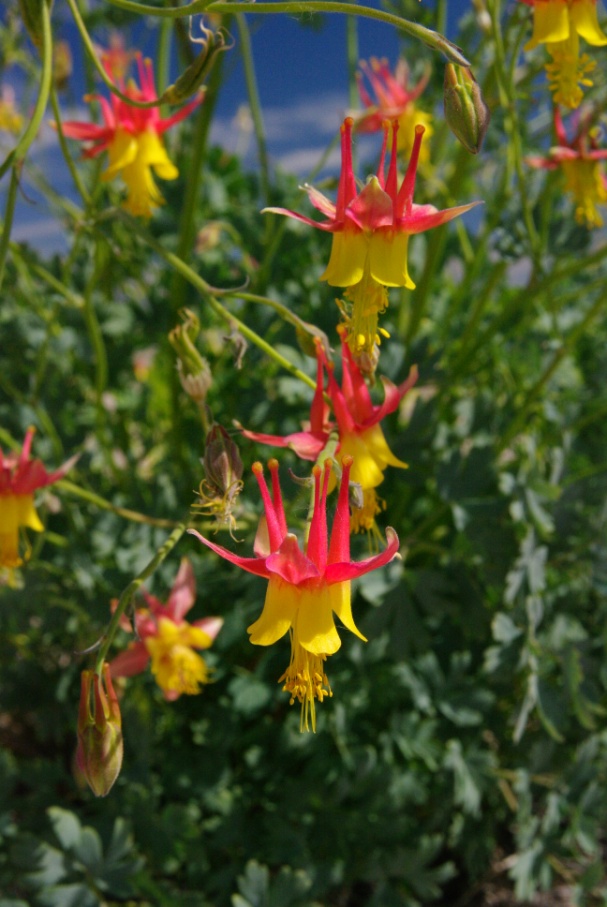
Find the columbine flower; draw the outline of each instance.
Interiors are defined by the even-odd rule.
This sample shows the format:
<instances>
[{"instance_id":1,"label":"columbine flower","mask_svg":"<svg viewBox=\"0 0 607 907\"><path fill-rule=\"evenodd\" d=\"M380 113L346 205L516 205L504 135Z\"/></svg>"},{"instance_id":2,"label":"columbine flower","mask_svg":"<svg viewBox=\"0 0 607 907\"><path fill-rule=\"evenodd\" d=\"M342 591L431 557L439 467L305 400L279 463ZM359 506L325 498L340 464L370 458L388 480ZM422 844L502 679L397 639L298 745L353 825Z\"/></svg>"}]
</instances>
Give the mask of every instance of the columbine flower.
<instances>
[{"instance_id":1,"label":"columbine flower","mask_svg":"<svg viewBox=\"0 0 607 907\"><path fill-rule=\"evenodd\" d=\"M57 481L64 476L78 458L77 456L71 458L56 471L48 473L40 460L30 458L30 452L35 430L31 427L26 433L21 453L4 455L0 448L0 567L14 568L20 566L23 561L19 554L19 529L24 526L40 533L44 528L34 507L34 492Z\"/></svg>"},{"instance_id":2,"label":"columbine flower","mask_svg":"<svg viewBox=\"0 0 607 907\"><path fill-rule=\"evenodd\" d=\"M272 644L289 632L291 643L291 658L288 668L279 680L291 697L291 705L296 699L302 704L300 730L316 729L315 700L321 701L332 694L324 666L325 659L340 648L341 642L335 626L334 612L344 626L360 638L365 639L356 626L351 612L351 580L388 563L397 555L399 543L395 530L386 529L387 546L383 552L358 563L350 561L348 488L351 458L347 457L342 462L342 474L338 500L330 542L327 530L326 499L332 465L330 460L313 468L314 486L314 508L306 544L302 550L295 535L288 531L284 512L276 459L268 463L272 481L272 497L268 490L260 463L254 463L253 471L259 485L265 509L265 522L261 522L254 547L256 558L241 557L206 539L194 530L188 530L214 552L245 570L269 581L262 615L248 628L252 644L266 646Z\"/></svg>"},{"instance_id":3,"label":"columbine flower","mask_svg":"<svg viewBox=\"0 0 607 907\"><path fill-rule=\"evenodd\" d=\"M195 650L209 648L222 626L223 620L217 617L206 617L191 624L183 619L195 602L195 580L191 565L187 559L183 559L166 604L162 604L157 598L142 590L147 606L136 611L134 620L138 641L133 643L110 663L111 677L127 677L143 672L151 661L151 669L167 700L173 701L183 693L192 695L200 692L200 686L209 682L209 671L203 659Z\"/></svg>"},{"instance_id":4,"label":"columbine flower","mask_svg":"<svg viewBox=\"0 0 607 907\"><path fill-rule=\"evenodd\" d=\"M93 95L86 100L97 100L101 106L103 125L80 122L65 122L62 129L68 137L92 143L84 152L84 157L94 157L108 150L109 164L101 179L108 182L120 174L129 191L123 207L135 216L151 217L153 209L163 204L164 200L154 180L152 172L161 179L174 180L180 174L169 158L163 144L162 134L189 115L202 99L202 95L198 96L171 117L161 118L158 107L140 108L132 106L113 95L109 102L105 98ZM120 89L135 101L149 102L156 99L152 62L137 55L140 88L132 81L125 87L122 80L118 80Z\"/></svg>"},{"instance_id":5,"label":"columbine flower","mask_svg":"<svg viewBox=\"0 0 607 907\"><path fill-rule=\"evenodd\" d=\"M377 174L369 178L364 188L358 193L352 166L351 140L353 120L346 117L341 132L342 163L336 203L332 202L311 186L304 187L312 204L326 216L327 220L319 223L305 216L283 208L269 208L264 210L289 216L334 235L329 263L321 278L333 286L346 288L345 299L352 304L351 317L346 310L349 346L356 355L365 353L372 357L375 346L380 342L377 325L378 315L388 304L386 287L415 287L407 269L407 252L409 236L423 232L448 221L473 207L475 203L439 211L433 205L417 205L413 203L414 185L424 126L416 126L414 143L406 175L398 188L397 160L398 122L392 123L392 139L391 158L387 176L383 174L390 124L385 123L383 144Z\"/></svg>"},{"instance_id":6,"label":"columbine flower","mask_svg":"<svg viewBox=\"0 0 607 907\"><path fill-rule=\"evenodd\" d=\"M545 66L555 102L574 108L580 105L584 90L579 86L592 86L592 82L588 77L597 64L586 54L580 54L579 45L580 36L591 45L600 46L607 44L607 37L600 28L597 15L597 0L520 0L533 7L534 19L532 39L525 45L525 50L533 49L541 43L545 43L553 61Z\"/></svg>"},{"instance_id":7,"label":"columbine flower","mask_svg":"<svg viewBox=\"0 0 607 907\"><path fill-rule=\"evenodd\" d=\"M569 140L559 111L555 108L554 121L558 144L550 149L547 157L531 157L526 159L527 163L534 167L548 169L562 169L565 179L565 187L571 194L576 205L575 216L578 223L585 224L589 228L600 227L604 224L597 205L607 203L607 179L602 170L601 161L607 159L607 149L598 149L597 144L599 129L591 127L589 119L581 120L574 137Z\"/></svg>"},{"instance_id":8,"label":"columbine flower","mask_svg":"<svg viewBox=\"0 0 607 907\"><path fill-rule=\"evenodd\" d=\"M335 431L338 438L337 451L340 457L348 456L354 458L349 479L360 486L362 493L362 506L352 508L351 531L356 532L376 530L375 516L386 507L374 490L383 482L386 466L406 468L407 464L395 457L387 443L380 423L382 419L396 410L402 399L415 383L418 376L417 367L413 366L407 379L398 387L385 377L381 378L384 389L384 403L374 406L365 380L345 340L345 329L340 330L342 345L342 381L340 387L334 376L332 363L328 362L321 342L316 343L318 364L317 382L308 425L303 431L282 437L242 430L246 437L259 442L292 449L303 459L317 460ZM328 374L328 393L336 419L336 424L328 420L328 409L324 401L324 368ZM332 480L328 490L336 483Z\"/></svg>"},{"instance_id":9,"label":"columbine flower","mask_svg":"<svg viewBox=\"0 0 607 907\"><path fill-rule=\"evenodd\" d=\"M429 80L430 69L413 88L409 86L409 68L403 59L399 60L394 71L390 70L387 60L371 57L368 63L362 59L359 63L362 72L357 73L357 85L362 104L368 109L359 116L354 114L356 132L373 132L382 131L385 120L397 120L400 126L397 137L397 150L407 156L411 155L415 140L415 128L419 123L424 127L427 140L432 135L432 116L417 107L416 102L424 90ZM419 162L423 165L429 160L429 146L426 140L420 148ZM367 78L374 95L373 99L365 87L363 73Z\"/></svg>"}]
</instances>

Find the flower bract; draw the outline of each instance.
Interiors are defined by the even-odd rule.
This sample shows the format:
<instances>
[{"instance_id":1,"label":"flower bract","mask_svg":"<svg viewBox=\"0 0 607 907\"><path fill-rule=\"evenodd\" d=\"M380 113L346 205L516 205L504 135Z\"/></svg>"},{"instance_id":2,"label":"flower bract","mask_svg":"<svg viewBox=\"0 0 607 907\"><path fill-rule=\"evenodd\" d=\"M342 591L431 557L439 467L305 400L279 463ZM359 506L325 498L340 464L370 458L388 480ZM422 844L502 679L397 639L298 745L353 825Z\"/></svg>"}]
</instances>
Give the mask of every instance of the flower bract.
<instances>
[{"instance_id":1,"label":"flower bract","mask_svg":"<svg viewBox=\"0 0 607 907\"><path fill-rule=\"evenodd\" d=\"M196 650L209 648L222 626L223 620L217 617L209 617L190 623L184 618L195 602L195 580L191 565L187 559L183 559L167 602L163 604L153 596L142 590L147 607L137 609L135 613L135 630L139 638L109 664L112 677L128 677L143 672L151 662L151 669L167 700L175 700L182 694L198 694L201 686L209 681L209 671L205 662Z\"/></svg>"},{"instance_id":2,"label":"flower bract","mask_svg":"<svg viewBox=\"0 0 607 907\"><path fill-rule=\"evenodd\" d=\"M316 729L315 703L332 694L324 667L325 659L340 649L341 641L335 625L334 614L348 630L364 640L354 621L351 608L351 580L388 563L396 556L400 544L393 528L386 529L387 546L382 552L361 562L351 562L348 492L352 459L346 456L342 461L342 472L337 505L330 540L327 529L326 499L332 467L331 460L313 468L314 504L307 540L303 547L287 527L278 474L278 463L274 459L268 463L272 484L271 496L260 463L254 464L253 471L259 485L265 511L255 543L255 558L242 557L208 540L194 530L188 530L214 552L242 569L269 580L262 615L247 630L254 645L269 646L289 632L291 644L291 659L287 669L280 679L293 704L297 700L302 704L300 730Z\"/></svg>"},{"instance_id":3,"label":"flower bract","mask_svg":"<svg viewBox=\"0 0 607 907\"><path fill-rule=\"evenodd\" d=\"M100 674L90 670L83 671L81 677L81 692L78 721L78 744L76 754L76 765L96 796L107 796L120 772L123 759L123 739L119 704L112 682L108 664L104 663Z\"/></svg>"},{"instance_id":4,"label":"flower bract","mask_svg":"<svg viewBox=\"0 0 607 907\"><path fill-rule=\"evenodd\" d=\"M155 208L163 204L163 198L154 180L154 174L163 180L174 180L180 174L169 158L162 140L163 133L189 115L203 98L199 95L169 118L161 118L158 107L142 108L133 106L112 94L110 101L97 95L89 98L100 103L103 123L67 122L62 124L63 131L68 137L86 142L88 146L84 153L84 157L94 157L107 150L109 159L108 166L101 178L106 182L120 175L127 187L127 197L124 203L125 209L134 215L149 218ZM137 55L139 86L131 80L126 87L120 78L119 86L126 95L136 101L147 102L157 100L152 62Z\"/></svg>"}]
</instances>

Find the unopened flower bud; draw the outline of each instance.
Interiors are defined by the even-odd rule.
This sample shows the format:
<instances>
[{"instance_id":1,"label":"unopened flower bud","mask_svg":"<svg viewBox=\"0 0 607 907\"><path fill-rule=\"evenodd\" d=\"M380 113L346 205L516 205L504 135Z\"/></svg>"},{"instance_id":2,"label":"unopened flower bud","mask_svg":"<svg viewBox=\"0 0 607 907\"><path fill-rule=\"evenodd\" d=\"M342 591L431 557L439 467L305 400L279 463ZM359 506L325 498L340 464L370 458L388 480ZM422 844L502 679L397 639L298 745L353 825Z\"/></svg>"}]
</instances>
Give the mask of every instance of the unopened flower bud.
<instances>
[{"instance_id":1,"label":"unopened flower bud","mask_svg":"<svg viewBox=\"0 0 607 907\"><path fill-rule=\"evenodd\" d=\"M209 389L212 383L212 377L209 364L199 352L195 345L195 341L200 331L199 321L195 314L187 309L183 309L180 313L184 323L173 329L169 334L169 340L177 354L178 358L177 366L180 381L185 392L199 405L204 404Z\"/></svg>"},{"instance_id":2,"label":"unopened flower bud","mask_svg":"<svg viewBox=\"0 0 607 907\"><path fill-rule=\"evenodd\" d=\"M468 151L474 154L479 152L490 122L490 112L485 102L479 85L469 69L448 62L445 69L444 90L444 111L447 122L453 133Z\"/></svg>"},{"instance_id":3,"label":"unopened flower bud","mask_svg":"<svg viewBox=\"0 0 607 907\"><path fill-rule=\"evenodd\" d=\"M120 772L123 758L123 742L119 704L112 683L108 664L104 663L101 676L94 671L86 670L82 672L81 685L81 694L78 719L78 743L76 755L76 764L95 795L100 797L108 794Z\"/></svg>"},{"instance_id":4,"label":"unopened flower bud","mask_svg":"<svg viewBox=\"0 0 607 907\"><path fill-rule=\"evenodd\" d=\"M167 87L160 98L161 102L171 104L181 104L197 91L201 89L202 84L209 74L216 57L219 53L229 49L222 30L215 32L202 26L203 39L191 39L202 45L202 49L195 59L175 83Z\"/></svg>"},{"instance_id":5,"label":"unopened flower bud","mask_svg":"<svg viewBox=\"0 0 607 907\"><path fill-rule=\"evenodd\" d=\"M217 496L231 498L236 488L240 488L243 470L243 466L238 447L223 427L216 423L211 428L207 436L205 453L202 463L205 469L207 486L216 492Z\"/></svg>"}]
</instances>

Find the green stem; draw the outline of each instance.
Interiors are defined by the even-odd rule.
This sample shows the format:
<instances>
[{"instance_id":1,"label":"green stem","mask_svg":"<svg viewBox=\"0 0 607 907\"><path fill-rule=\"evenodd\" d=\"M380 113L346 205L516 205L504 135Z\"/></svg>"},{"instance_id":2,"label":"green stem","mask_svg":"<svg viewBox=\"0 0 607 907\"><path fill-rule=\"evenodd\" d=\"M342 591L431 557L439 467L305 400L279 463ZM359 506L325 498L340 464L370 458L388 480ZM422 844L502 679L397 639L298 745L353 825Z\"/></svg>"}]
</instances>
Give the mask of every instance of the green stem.
<instances>
[{"instance_id":1,"label":"green stem","mask_svg":"<svg viewBox=\"0 0 607 907\"><path fill-rule=\"evenodd\" d=\"M130 96L123 93L108 76L102 64L97 57L93 44L77 5L76 0L67 0L77 27L88 54L97 72L102 80L111 92L130 106L140 108L146 109L160 106L161 102L159 97L151 101L139 101Z\"/></svg>"},{"instance_id":2,"label":"green stem","mask_svg":"<svg viewBox=\"0 0 607 907\"><path fill-rule=\"evenodd\" d=\"M112 5L138 14L159 17L180 18L203 12L226 15L239 13L256 14L278 14L297 15L311 12L361 16L384 22L391 25L422 42L432 49L443 54L447 60L459 65L469 67L470 63L458 48L440 34L416 23L386 12L357 4L332 0L287 0L287 2L265 2L253 4L249 2L229 2L198 0L181 7L156 7L127 0L108 0Z\"/></svg>"},{"instance_id":3,"label":"green stem","mask_svg":"<svg viewBox=\"0 0 607 907\"><path fill-rule=\"evenodd\" d=\"M266 205L270 205L270 188L268 154L261 106L253 58L249 29L244 15L240 13L235 16L240 38L240 50L243 63L246 84L258 151L260 170L260 180L263 199Z\"/></svg>"},{"instance_id":4,"label":"green stem","mask_svg":"<svg viewBox=\"0 0 607 907\"><path fill-rule=\"evenodd\" d=\"M77 190L85 206L88 207L91 201L90 196L83 184L78 171L70 154L62 127L60 110L57 98L56 90L53 84L51 88L50 97L54 118L55 116L55 125L61 150Z\"/></svg>"},{"instance_id":5,"label":"green stem","mask_svg":"<svg viewBox=\"0 0 607 907\"><path fill-rule=\"evenodd\" d=\"M19 182L17 174L17 164L12 168L10 184L7 195L5 212L0 239L0 289L1 289L5 272L6 260L14 215L18 186Z\"/></svg>"},{"instance_id":6,"label":"green stem","mask_svg":"<svg viewBox=\"0 0 607 907\"><path fill-rule=\"evenodd\" d=\"M152 517L127 508L123 508L115 505L93 492L87 489L82 488L74 483L66 479L61 479L54 485L58 489L73 494L101 509L112 512L121 517L130 521L163 528L171 528L176 525L176 521L160 518Z\"/></svg>"},{"instance_id":7,"label":"green stem","mask_svg":"<svg viewBox=\"0 0 607 907\"><path fill-rule=\"evenodd\" d=\"M129 225L130 229L152 248L193 286L198 290L215 313L232 328L236 328L242 335L288 372L315 390L316 385L314 381L284 357L268 343L245 324L236 316L230 312L216 299L216 294L238 296L238 290L225 291L214 289L177 256L166 249L136 222L121 210L120 215Z\"/></svg>"},{"instance_id":8,"label":"green stem","mask_svg":"<svg viewBox=\"0 0 607 907\"><path fill-rule=\"evenodd\" d=\"M42 43L41 48L42 70L39 92L35 107L26 130L16 146L9 154L0 167L0 179L11 165L18 166L23 162L29 149L39 130L47 106L52 80L52 37L49 6L47 0L41 0L40 7L40 17L42 33Z\"/></svg>"},{"instance_id":9,"label":"green stem","mask_svg":"<svg viewBox=\"0 0 607 907\"><path fill-rule=\"evenodd\" d=\"M122 593L105 634L97 656L96 673L100 675L108 652L110 648L122 617L134 595L142 585L153 573L178 543L187 529L186 523L181 523L174 530L146 567L132 580Z\"/></svg>"}]
</instances>

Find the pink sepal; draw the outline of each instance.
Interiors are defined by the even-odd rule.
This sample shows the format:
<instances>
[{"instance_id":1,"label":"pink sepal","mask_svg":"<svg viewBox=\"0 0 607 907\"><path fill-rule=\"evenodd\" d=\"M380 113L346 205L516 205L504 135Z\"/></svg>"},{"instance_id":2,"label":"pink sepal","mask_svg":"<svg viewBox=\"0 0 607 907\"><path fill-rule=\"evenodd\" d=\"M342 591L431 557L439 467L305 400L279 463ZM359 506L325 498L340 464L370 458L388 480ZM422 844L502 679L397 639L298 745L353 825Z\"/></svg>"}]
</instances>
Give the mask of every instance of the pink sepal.
<instances>
[{"instance_id":1,"label":"pink sepal","mask_svg":"<svg viewBox=\"0 0 607 907\"><path fill-rule=\"evenodd\" d=\"M128 648L114 658L110 664L110 673L112 677L129 677L141 673L146 669L150 659L149 654L143 642L136 642L130 644Z\"/></svg>"},{"instance_id":2,"label":"pink sepal","mask_svg":"<svg viewBox=\"0 0 607 907\"><path fill-rule=\"evenodd\" d=\"M187 529L188 533L196 537L201 542L220 556L244 570L254 575L261 576L267 579L270 579L270 573L266 568L264 560L256 557L252 558L241 557L216 544L211 542L203 537L200 533L193 529Z\"/></svg>"},{"instance_id":3,"label":"pink sepal","mask_svg":"<svg viewBox=\"0 0 607 907\"><path fill-rule=\"evenodd\" d=\"M348 561L332 563L327 566L325 573L325 579L330 584L355 579L390 562L398 552L399 542L397 534L391 527L387 527L386 534L388 544L385 550L372 557L357 563Z\"/></svg>"},{"instance_id":4,"label":"pink sepal","mask_svg":"<svg viewBox=\"0 0 607 907\"><path fill-rule=\"evenodd\" d=\"M287 534L278 551L268 556L265 561L265 567L269 573L281 577L284 581L293 585L299 585L305 581L319 576L319 571L313 562L301 552L296 537L291 534Z\"/></svg>"}]
</instances>

